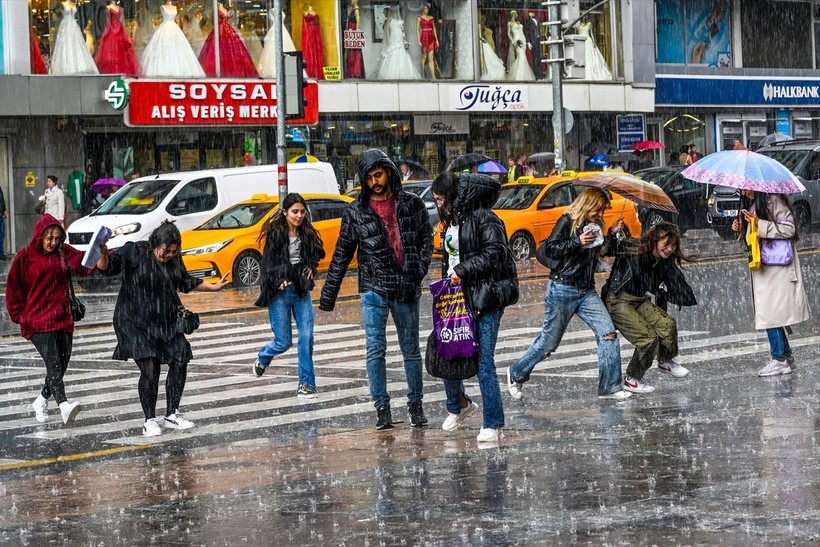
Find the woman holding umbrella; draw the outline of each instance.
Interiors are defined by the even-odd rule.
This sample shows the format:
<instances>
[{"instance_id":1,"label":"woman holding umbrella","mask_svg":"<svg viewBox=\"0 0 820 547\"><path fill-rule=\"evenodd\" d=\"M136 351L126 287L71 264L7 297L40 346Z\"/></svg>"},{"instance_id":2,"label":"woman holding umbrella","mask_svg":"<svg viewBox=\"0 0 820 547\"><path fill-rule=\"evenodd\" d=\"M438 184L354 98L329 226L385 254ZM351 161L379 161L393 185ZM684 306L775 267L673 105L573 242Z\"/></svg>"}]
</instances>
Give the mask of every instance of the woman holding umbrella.
<instances>
[{"instance_id":1,"label":"woman holding umbrella","mask_svg":"<svg viewBox=\"0 0 820 547\"><path fill-rule=\"evenodd\" d=\"M758 372L758 376L765 377L791 373L796 366L787 337L790 326L807 320L809 316L807 302L798 255L794 247L795 243L799 238L793 210L785 194L769 194L742 189L741 216L733 221L732 228L736 233L749 233L752 228L752 222L755 218L762 247L777 247L784 250L778 258L772 257L767 264L765 257L761 269L751 271L752 292L755 314L755 329L766 330L770 346L770 362Z\"/></svg>"}]
</instances>

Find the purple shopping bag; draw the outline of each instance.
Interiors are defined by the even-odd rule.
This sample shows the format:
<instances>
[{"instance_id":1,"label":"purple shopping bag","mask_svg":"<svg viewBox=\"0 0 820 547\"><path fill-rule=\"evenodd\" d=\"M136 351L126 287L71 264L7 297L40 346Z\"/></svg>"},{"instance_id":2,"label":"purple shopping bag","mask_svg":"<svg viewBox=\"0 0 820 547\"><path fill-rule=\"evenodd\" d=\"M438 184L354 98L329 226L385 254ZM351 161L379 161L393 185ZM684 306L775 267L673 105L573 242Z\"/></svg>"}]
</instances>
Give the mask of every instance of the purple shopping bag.
<instances>
[{"instance_id":1,"label":"purple shopping bag","mask_svg":"<svg viewBox=\"0 0 820 547\"><path fill-rule=\"evenodd\" d=\"M475 319L466 304L463 290L461 285L453 285L448 278L431 283L430 288L433 298L433 329L435 333L439 355L446 360L471 357L476 354L478 347L475 334Z\"/></svg>"}]
</instances>

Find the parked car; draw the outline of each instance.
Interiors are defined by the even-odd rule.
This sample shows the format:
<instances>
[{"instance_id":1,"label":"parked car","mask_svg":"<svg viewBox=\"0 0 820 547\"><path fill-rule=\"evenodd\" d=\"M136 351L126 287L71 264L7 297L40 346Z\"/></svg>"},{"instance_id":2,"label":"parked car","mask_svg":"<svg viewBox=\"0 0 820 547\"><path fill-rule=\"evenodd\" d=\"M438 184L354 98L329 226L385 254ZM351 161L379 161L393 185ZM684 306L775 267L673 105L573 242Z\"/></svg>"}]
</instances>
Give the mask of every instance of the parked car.
<instances>
[{"instance_id":1,"label":"parked car","mask_svg":"<svg viewBox=\"0 0 820 547\"><path fill-rule=\"evenodd\" d=\"M576 197L588 187L571 183L576 177L555 176L544 178L521 177L518 181L502 185L498 198L492 209L505 224L508 239L515 259L524 260L534 255L536 245L549 236L557 221ZM634 203L618 195L613 193L610 207L604 215L606 227L610 226L623 214L625 222L632 235L637 236L641 234L641 226ZM440 237L437 233L433 249L440 249Z\"/></svg>"},{"instance_id":2,"label":"parked car","mask_svg":"<svg viewBox=\"0 0 820 547\"><path fill-rule=\"evenodd\" d=\"M261 278L261 258L263 247L258 240L264 221L278 213L278 196L258 194L221 212L198 227L182 233L182 258L187 270L194 276L209 281L217 280L226 272L231 272L231 280L235 286L242 287L259 285ZM303 195L306 201L310 220L321 236L326 257L319 263L319 272L327 271L339 236L342 212L354 199L336 194L319 194L307 193ZM350 267L356 267L355 256Z\"/></svg>"},{"instance_id":3,"label":"parked car","mask_svg":"<svg viewBox=\"0 0 820 547\"><path fill-rule=\"evenodd\" d=\"M425 203L430 219L431 227L435 230L439 223L439 216L435 201L432 195L431 190L432 180L425 180L423 181L407 181L402 183L402 188L420 197ZM361 186L356 186L344 194L350 197L356 199L361 191Z\"/></svg>"},{"instance_id":4,"label":"parked car","mask_svg":"<svg viewBox=\"0 0 820 547\"><path fill-rule=\"evenodd\" d=\"M659 186L669 197L679 212L675 213L642 207L638 207L638 214L643 228L650 228L663 220L677 225L681 233L685 233L688 229L709 229L711 224L707 221L708 205L708 198L714 189L713 185L700 184L682 176L681 171L687 166L668 166L650 168L636 171L634 175Z\"/></svg>"}]
</instances>

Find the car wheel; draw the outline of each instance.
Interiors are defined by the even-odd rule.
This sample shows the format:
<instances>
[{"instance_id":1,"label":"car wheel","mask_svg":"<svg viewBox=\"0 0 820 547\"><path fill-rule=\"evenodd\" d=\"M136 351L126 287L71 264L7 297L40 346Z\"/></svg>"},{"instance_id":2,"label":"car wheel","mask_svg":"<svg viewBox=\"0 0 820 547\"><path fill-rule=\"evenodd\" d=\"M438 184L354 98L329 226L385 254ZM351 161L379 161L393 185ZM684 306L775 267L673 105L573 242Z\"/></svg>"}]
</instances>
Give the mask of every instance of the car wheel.
<instances>
[{"instance_id":1,"label":"car wheel","mask_svg":"<svg viewBox=\"0 0 820 547\"><path fill-rule=\"evenodd\" d=\"M246 287L259 285L261 278L261 258L258 253L251 251L245 251L238 256L234 264L233 271L233 284L237 287Z\"/></svg>"},{"instance_id":2,"label":"car wheel","mask_svg":"<svg viewBox=\"0 0 820 547\"><path fill-rule=\"evenodd\" d=\"M650 228L662 222L666 222L662 214L656 211L650 213L647 217L647 227Z\"/></svg>"},{"instance_id":3,"label":"car wheel","mask_svg":"<svg viewBox=\"0 0 820 547\"><path fill-rule=\"evenodd\" d=\"M509 242L513 256L516 261L526 260L533 256L534 250L534 243L532 238L527 232L516 232L511 238Z\"/></svg>"},{"instance_id":4,"label":"car wheel","mask_svg":"<svg viewBox=\"0 0 820 547\"><path fill-rule=\"evenodd\" d=\"M811 222L811 212L809 207L806 203L801 201L802 202L795 203L793 207L794 210L795 220L799 229L802 230L807 229Z\"/></svg>"}]
</instances>

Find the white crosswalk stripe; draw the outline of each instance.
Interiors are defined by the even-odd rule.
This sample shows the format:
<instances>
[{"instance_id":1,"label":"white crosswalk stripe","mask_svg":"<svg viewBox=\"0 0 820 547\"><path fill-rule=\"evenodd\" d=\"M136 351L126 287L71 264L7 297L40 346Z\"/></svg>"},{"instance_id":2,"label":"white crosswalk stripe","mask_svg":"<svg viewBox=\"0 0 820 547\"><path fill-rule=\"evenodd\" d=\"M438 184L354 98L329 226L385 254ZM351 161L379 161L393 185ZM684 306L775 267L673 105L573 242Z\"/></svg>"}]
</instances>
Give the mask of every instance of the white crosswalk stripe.
<instances>
[{"instance_id":1,"label":"white crosswalk stripe","mask_svg":"<svg viewBox=\"0 0 820 547\"><path fill-rule=\"evenodd\" d=\"M139 375L134 363L115 362L110 358L117 339L111 327L76 331L71 366L66 377L67 394L85 406L73 428L64 429L52 400L50 422L44 425L36 424L30 404L44 380L40 357L29 342L16 338L0 339L0 374L4 380L0 388L0 430L37 442L73 437L90 437L109 445L136 445L167 442L184 436L195 438L308 422L338 416L374 413L366 377L364 335L361 324L337 324L316 326L314 352L320 399L306 402L295 398L297 360L294 329L294 347L276 359L261 380L251 374L251 366L260 348L272 338L268 324L248 325L225 320L206 323L190 338L195 358L189 365L182 412L198 426L184 432L170 431L160 437L145 438L140 434L143 417L135 389ZM768 348L765 334L754 332L710 337L702 331L681 331L679 363L705 366L725 357L764 354ZM557 352L538 364L532 376L550 377L561 376L585 381L597 375L596 343L593 334L587 329L566 333ZM524 352L540 331L540 326L501 329L496 349L496 360L500 374ZM395 419L404 419L403 364L394 327L389 324L387 366L394 374L389 378ZM444 393L437 381L427 377L425 403L442 404ZM819 343L820 336L790 339L793 348ZM621 339L624 368L634 348ZM165 409L164 389L161 385L157 407L160 417ZM476 378L467 382L477 394ZM422 351L426 341L426 332L421 333Z\"/></svg>"}]
</instances>

